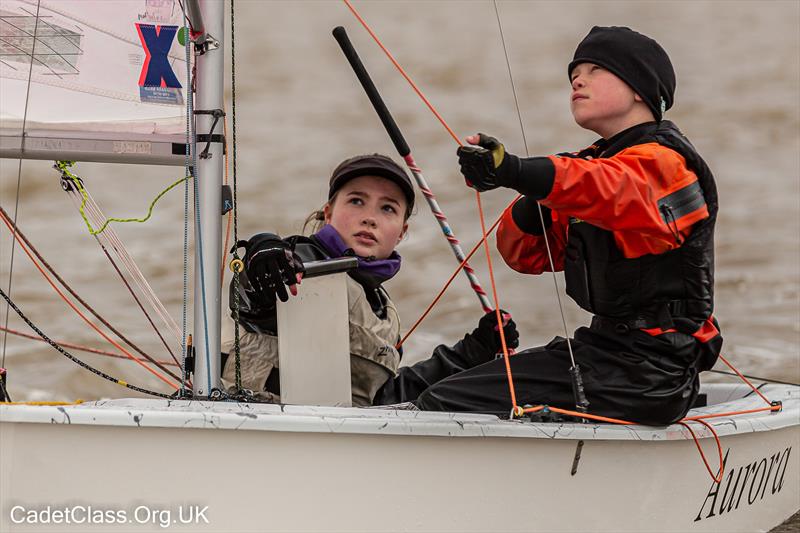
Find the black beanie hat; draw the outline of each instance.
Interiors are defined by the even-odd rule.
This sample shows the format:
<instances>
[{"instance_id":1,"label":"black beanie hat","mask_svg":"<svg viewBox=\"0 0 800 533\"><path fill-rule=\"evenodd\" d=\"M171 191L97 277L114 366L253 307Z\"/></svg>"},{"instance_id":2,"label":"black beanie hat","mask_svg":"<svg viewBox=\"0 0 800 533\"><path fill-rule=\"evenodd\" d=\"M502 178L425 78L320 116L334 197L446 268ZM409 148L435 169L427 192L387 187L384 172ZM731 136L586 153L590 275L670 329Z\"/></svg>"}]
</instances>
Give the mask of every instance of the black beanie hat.
<instances>
[{"instance_id":1,"label":"black beanie hat","mask_svg":"<svg viewBox=\"0 0 800 533\"><path fill-rule=\"evenodd\" d=\"M652 111L656 121L661 121L664 111L672 107L676 81L674 69L666 52L656 41L627 27L605 27L595 26L579 44L572 60L568 67L568 76L570 76L575 66L581 63L592 63L606 68L625 82L640 96Z\"/></svg>"}]
</instances>

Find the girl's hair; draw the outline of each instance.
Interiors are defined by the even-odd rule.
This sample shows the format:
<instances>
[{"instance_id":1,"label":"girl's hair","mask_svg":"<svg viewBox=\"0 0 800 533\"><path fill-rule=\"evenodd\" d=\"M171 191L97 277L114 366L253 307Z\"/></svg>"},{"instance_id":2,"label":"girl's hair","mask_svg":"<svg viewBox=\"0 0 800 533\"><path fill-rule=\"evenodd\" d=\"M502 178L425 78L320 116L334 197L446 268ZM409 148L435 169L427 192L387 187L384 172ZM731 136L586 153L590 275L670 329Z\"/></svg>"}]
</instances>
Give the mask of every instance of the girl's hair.
<instances>
[{"instance_id":1,"label":"girl's hair","mask_svg":"<svg viewBox=\"0 0 800 533\"><path fill-rule=\"evenodd\" d=\"M325 205L309 214L305 220L303 225L302 232L305 235L310 235L316 233L324 226L325 222L324 208L327 203ZM306 229L310 227L310 232Z\"/></svg>"}]
</instances>

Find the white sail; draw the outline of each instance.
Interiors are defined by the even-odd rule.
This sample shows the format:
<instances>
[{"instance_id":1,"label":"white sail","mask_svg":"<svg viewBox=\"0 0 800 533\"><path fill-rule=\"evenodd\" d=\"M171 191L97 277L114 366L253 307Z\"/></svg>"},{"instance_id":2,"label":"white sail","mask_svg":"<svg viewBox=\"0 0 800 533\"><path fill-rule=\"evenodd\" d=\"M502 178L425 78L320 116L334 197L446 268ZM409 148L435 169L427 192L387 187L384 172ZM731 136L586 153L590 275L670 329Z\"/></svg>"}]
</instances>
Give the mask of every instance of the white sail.
<instances>
[{"instance_id":1,"label":"white sail","mask_svg":"<svg viewBox=\"0 0 800 533\"><path fill-rule=\"evenodd\" d=\"M111 2L100 0L4 0L0 8L0 156L9 157L182 164L185 123L185 103L187 83L185 51L179 37L184 22L178 0L118 0Z\"/></svg>"}]
</instances>

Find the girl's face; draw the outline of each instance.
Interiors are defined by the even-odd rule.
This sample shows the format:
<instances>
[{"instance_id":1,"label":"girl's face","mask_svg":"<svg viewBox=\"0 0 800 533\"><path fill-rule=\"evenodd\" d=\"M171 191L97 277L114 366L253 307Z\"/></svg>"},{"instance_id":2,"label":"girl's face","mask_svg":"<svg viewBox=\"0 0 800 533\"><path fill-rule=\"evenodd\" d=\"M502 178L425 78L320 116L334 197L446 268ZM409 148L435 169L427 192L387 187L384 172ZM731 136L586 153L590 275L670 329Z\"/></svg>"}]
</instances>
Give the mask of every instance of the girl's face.
<instances>
[{"instance_id":1,"label":"girl's face","mask_svg":"<svg viewBox=\"0 0 800 533\"><path fill-rule=\"evenodd\" d=\"M570 74L572 90L570 103L573 116L577 124L598 134L607 139L619 132L641 121L641 112L650 113L649 120L653 120L651 113L639 95L621 79L606 69L593 63L581 63L576 66Z\"/></svg>"},{"instance_id":2,"label":"girl's face","mask_svg":"<svg viewBox=\"0 0 800 533\"><path fill-rule=\"evenodd\" d=\"M406 232L408 226L405 220L407 202L400 187L386 178L374 176L360 176L349 181L341 187L332 201L324 206L325 222L336 229L348 247L353 249L357 256L383 259L389 257Z\"/></svg>"}]
</instances>

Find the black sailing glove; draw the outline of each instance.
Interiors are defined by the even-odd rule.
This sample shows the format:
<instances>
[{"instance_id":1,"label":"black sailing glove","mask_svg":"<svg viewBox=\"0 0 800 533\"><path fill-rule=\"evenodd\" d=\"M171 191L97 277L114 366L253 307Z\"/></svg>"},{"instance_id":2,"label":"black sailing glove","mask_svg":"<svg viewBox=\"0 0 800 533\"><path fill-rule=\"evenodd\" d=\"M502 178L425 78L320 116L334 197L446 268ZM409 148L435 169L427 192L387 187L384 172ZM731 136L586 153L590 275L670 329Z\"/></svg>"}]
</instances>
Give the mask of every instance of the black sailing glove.
<instances>
[{"instance_id":1,"label":"black sailing glove","mask_svg":"<svg viewBox=\"0 0 800 533\"><path fill-rule=\"evenodd\" d=\"M496 312L493 310L484 315L478 322L478 327L471 334L472 338L477 340L494 354L502 351L501 339L496 316ZM515 323L510 314L501 309L501 316L503 320L503 331L507 348L514 349L519 346L519 334Z\"/></svg>"},{"instance_id":2,"label":"black sailing glove","mask_svg":"<svg viewBox=\"0 0 800 533\"><path fill-rule=\"evenodd\" d=\"M294 295L296 291L295 285L298 281L298 275L305 272L302 260L292 250L289 244L276 235L269 233L262 233L254 236L244 244L246 251L244 259L246 275L253 288L255 299L262 305L275 305L276 297L284 302L288 301L287 284Z\"/></svg>"},{"instance_id":3,"label":"black sailing glove","mask_svg":"<svg viewBox=\"0 0 800 533\"><path fill-rule=\"evenodd\" d=\"M478 133L478 146L462 146L458 148L457 153L462 173L468 186L482 192L504 186L508 187L517 182L519 171L519 159L511 154L506 153L504 146L496 138Z\"/></svg>"}]
</instances>

